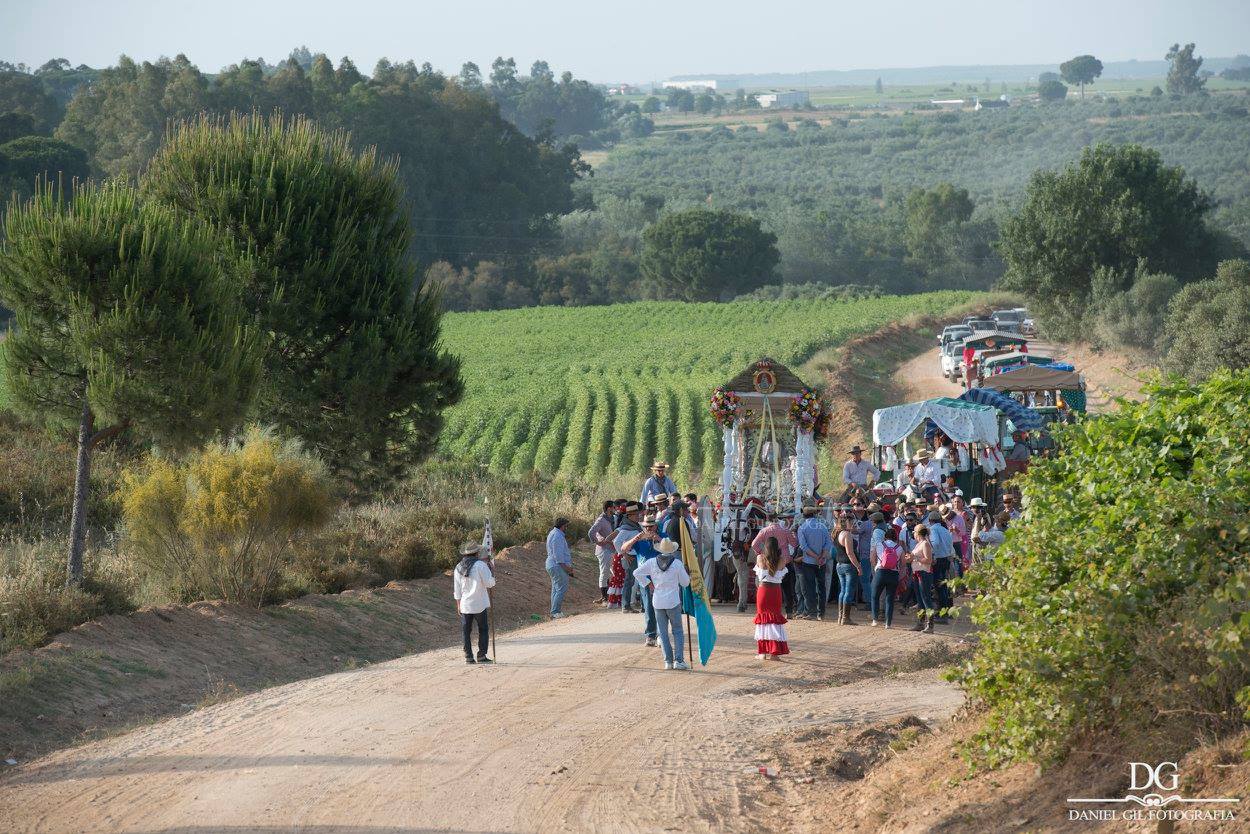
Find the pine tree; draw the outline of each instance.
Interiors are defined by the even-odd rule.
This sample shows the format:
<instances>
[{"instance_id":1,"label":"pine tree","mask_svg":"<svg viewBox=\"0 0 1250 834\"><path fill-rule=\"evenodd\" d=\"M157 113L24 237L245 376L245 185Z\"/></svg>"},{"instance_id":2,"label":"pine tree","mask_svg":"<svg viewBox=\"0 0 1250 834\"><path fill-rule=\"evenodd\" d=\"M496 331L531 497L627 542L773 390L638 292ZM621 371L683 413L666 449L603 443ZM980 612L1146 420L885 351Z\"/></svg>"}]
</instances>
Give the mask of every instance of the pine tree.
<instances>
[{"instance_id":1,"label":"pine tree","mask_svg":"<svg viewBox=\"0 0 1250 834\"><path fill-rule=\"evenodd\" d=\"M229 231L238 253L250 253L256 265L242 298L270 338L257 417L291 432L323 457L336 472L361 486L394 478L433 449L442 424L441 410L460 400L459 361L439 348L440 302L437 292L418 283L408 256L410 233L394 161L380 162L372 150L356 154L346 133L328 133L308 121L250 116L226 120L203 118L179 126L150 165L141 186L149 197Z\"/></svg>"},{"instance_id":2,"label":"pine tree","mask_svg":"<svg viewBox=\"0 0 1250 834\"><path fill-rule=\"evenodd\" d=\"M11 204L5 220L5 243L0 252L0 295L15 312L16 325L7 335L5 358L11 398L16 409L49 426L77 431L77 458L66 584L77 585L82 580L90 470L94 451L101 442L129 430L175 448L197 442L214 432L235 426L251 404L259 372L259 341L255 332L241 324L238 259L225 256L220 236L201 224L180 220L166 208L142 203L132 187L115 183L75 189L68 199L50 187L40 187L30 202Z\"/></svg>"}]
</instances>

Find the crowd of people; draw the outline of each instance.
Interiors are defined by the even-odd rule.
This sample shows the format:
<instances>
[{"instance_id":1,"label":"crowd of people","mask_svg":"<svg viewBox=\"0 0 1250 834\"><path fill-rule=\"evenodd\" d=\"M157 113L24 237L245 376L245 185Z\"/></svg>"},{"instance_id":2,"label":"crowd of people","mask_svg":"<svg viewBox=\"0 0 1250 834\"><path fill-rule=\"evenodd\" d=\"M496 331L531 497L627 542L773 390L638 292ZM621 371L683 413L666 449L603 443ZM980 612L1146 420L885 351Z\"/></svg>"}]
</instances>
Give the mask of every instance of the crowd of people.
<instances>
[{"instance_id":1,"label":"crowd of people","mask_svg":"<svg viewBox=\"0 0 1250 834\"><path fill-rule=\"evenodd\" d=\"M957 595L951 584L979 559L989 559L1018 511L1014 494L1004 494L1002 509L994 515L979 496L965 502L963 493L931 463L932 453L924 449L899 477L904 480L892 503L883 505L855 486L880 476L855 446L842 472L847 490L842 500L817 497L803 504L800 515L785 507L766 513L761 502L731 497L716 507L710 534L717 536L715 556L701 567L713 602L736 603L740 613L755 603L754 633L759 658L775 660L790 651L786 625L790 619L824 620L829 607L836 603L838 625L854 626L856 608L870 614L870 625L893 628L897 614L916 611L915 631L933 633L935 626L947 623ZM699 534L698 494L678 492L664 461L656 461L638 499L606 500L587 535L598 561L599 606L643 615L642 641L662 649L664 669L689 669L683 658L686 637L682 624L681 589L690 585L690 575L679 553L680 524L694 542ZM551 578L551 617L560 619L573 565L566 518L558 518L548 535L546 568ZM466 658L471 652L466 625Z\"/></svg>"}]
</instances>

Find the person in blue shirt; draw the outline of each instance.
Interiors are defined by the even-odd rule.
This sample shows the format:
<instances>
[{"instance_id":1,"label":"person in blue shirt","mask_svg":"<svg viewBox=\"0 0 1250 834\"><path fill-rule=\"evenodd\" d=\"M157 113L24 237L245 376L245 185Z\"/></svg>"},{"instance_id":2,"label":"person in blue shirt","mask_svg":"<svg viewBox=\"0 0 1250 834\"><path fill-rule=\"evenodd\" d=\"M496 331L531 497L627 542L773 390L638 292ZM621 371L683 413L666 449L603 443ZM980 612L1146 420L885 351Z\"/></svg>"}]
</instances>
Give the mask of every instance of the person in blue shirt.
<instances>
[{"instance_id":1,"label":"person in blue shirt","mask_svg":"<svg viewBox=\"0 0 1250 834\"><path fill-rule=\"evenodd\" d=\"M640 532L631 538L624 540L620 552L631 557L636 565L633 572L636 578L638 569L649 559L654 558L657 554L656 545L660 540L654 516L648 516L643 519ZM640 586L644 617L644 643L648 646L657 646L658 632L656 614L653 605L653 590L644 586Z\"/></svg>"},{"instance_id":2,"label":"person in blue shirt","mask_svg":"<svg viewBox=\"0 0 1250 834\"><path fill-rule=\"evenodd\" d=\"M563 517L557 517L546 539L546 569L551 579L551 598L550 615L554 620L565 616L562 612L562 603L568 588L569 578L573 576L571 552L565 531L570 521Z\"/></svg>"},{"instance_id":3,"label":"person in blue shirt","mask_svg":"<svg viewBox=\"0 0 1250 834\"><path fill-rule=\"evenodd\" d=\"M645 505L659 495L669 495L677 491L677 487L672 479L667 476L668 464L662 460L656 460L652 466L652 476L647 479L643 486L639 501Z\"/></svg>"},{"instance_id":4,"label":"person in blue shirt","mask_svg":"<svg viewBox=\"0 0 1250 834\"><path fill-rule=\"evenodd\" d=\"M951 560L954 555L953 538L943 522L939 512L931 511L927 518L934 555L933 576L938 610L944 610L953 607L953 598L947 580ZM948 618L943 613L936 616L936 622L941 623L948 622Z\"/></svg>"},{"instance_id":5,"label":"person in blue shirt","mask_svg":"<svg viewBox=\"0 0 1250 834\"><path fill-rule=\"evenodd\" d=\"M800 587L800 606L806 611L799 617L823 620L826 601L823 585L823 567L831 557L833 544L830 532L824 522L819 516L819 509L813 502L803 505L804 520L798 528L797 537L800 557L797 565Z\"/></svg>"}]
</instances>

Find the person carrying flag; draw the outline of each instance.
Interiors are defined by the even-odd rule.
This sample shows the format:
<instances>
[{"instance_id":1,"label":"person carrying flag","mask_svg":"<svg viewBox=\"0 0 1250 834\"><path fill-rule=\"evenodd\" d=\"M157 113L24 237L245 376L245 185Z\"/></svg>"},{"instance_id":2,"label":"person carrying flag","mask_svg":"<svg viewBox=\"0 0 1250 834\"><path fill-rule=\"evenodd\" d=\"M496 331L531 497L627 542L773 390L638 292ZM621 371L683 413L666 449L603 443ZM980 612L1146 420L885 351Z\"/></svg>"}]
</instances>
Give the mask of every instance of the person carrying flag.
<instances>
[{"instance_id":1,"label":"person carrying flag","mask_svg":"<svg viewBox=\"0 0 1250 834\"><path fill-rule=\"evenodd\" d=\"M477 544L465 544L459 551L461 558L453 573L453 596L456 601L462 627L463 647L467 664L479 663L488 664L494 662L487 656L488 644L488 610L491 604L489 590L495 586L495 578L487 560L482 558L482 547ZM478 625L478 651L475 659L472 648L471 635L474 622Z\"/></svg>"}]
</instances>

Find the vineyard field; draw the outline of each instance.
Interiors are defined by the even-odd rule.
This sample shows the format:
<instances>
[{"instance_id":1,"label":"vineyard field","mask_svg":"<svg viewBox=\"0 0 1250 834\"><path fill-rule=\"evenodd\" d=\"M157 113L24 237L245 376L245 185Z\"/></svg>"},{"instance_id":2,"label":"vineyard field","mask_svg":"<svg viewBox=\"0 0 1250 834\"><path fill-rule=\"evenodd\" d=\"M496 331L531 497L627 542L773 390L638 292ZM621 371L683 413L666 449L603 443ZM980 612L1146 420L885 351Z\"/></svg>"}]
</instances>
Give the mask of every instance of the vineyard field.
<instances>
[{"instance_id":1,"label":"vineyard field","mask_svg":"<svg viewBox=\"0 0 1250 834\"><path fill-rule=\"evenodd\" d=\"M581 308L549 307L445 315L444 344L462 358L466 397L447 413L440 449L448 456L472 459L497 471L521 473L532 470L591 478L643 472L655 456L671 461L678 484L706 483L721 465L721 438L706 410L711 391L756 359L766 355L795 369L819 351L913 314L938 314L971 300L971 292L943 292L847 301L792 301L713 303L648 302Z\"/></svg>"}]
</instances>

